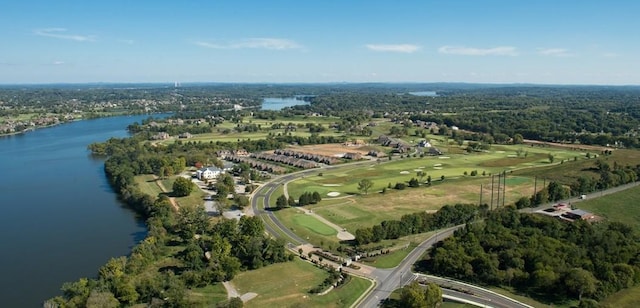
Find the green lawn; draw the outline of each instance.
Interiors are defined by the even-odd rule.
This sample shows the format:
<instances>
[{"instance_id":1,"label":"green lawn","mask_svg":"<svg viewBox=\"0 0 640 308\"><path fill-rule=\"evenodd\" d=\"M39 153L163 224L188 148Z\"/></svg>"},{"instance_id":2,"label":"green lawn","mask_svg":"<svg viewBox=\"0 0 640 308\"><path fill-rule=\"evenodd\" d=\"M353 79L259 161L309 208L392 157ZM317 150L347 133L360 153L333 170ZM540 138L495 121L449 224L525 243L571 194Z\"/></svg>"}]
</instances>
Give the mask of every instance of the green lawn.
<instances>
[{"instance_id":1,"label":"green lawn","mask_svg":"<svg viewBox=\"0 0 640 308\"><path fill-rule=\"evenodd\" d=\"M293 221L298 227L302 227L321 235L328 236L337 235L337 231L334 229L328 226L319 220L312 216L306 214L300 213L293 216Z\"/></svg>"},{"instance_id":2,"label":"green lawn","mask_svg":"<svg viewBox=\"0 0 640 308\"><path fill-rule=\"evenodd\" d=\"M337 233L335 230L327 226L316 219L301 212L295 208L286 208L274 212L278 219L300 237L315 245L321 246L326 249L328 249L330 245L333 250L340 245L339 241L336 235ZM315 221L315 225L319 228L327 228L325 231L317 232L303 223L302 225L295 220L302 216L307 216L311 218ZM321 227L317 224L322 224L322 227Z\"/></svg>"},{"instance_id":3,"label":"green lawn","mask_svg":"<svg viewBox=\"0 0 640 308\"><path fill-rule=\"evenodd\" d=\"M408 246L408 247L396 250L388 254L381 255L373 258L368 258L364 260L364 263L370 265L374 266L378 268L392 268L398 266L401 261L418 245L416 244L412 244Z\"/></svg>"},{"instance_id":4,"label":"green lawn","mask_svg":"<svg viewBox=\"0 0 640 308\"><path fill-rule=\"evenodd\" d=\"M366 289L371 284L367 280L355 277L346 285L323 296L309 294L308 291L320 284L328 275L327 271L322 270L307 262L297 259L291 262L270 265L257 270L243 272L237 275L232 281L239 293L256 292L257 297L246 303L244 307L349 307Z\"/></svg>"},{"instance_id":5,"label":"green lawn","mask_svg":"<svg viewBox=\"0 0 640 308\"><path fill-rule=\"evenodd\" d=\"M613 194L605 196L601 198L597 198L583 201L575 204L577 207L584 210L589 211L602 216L609 220L621 222L635 227L636 229L640 230L640 207L637 206L637 201L640 200L640 187L636 187Z\"/></svg>"},{"instance_id":6,"label":"green lawn","mask_svg":"<svg viewBox=\"0 0 640 308\"><path fill-rule=\"evenodd\" d=\"M626 289L613 294L601 302L606 307L627 308L631 308L640 307L640 286L630 288Z\"/></svg>"},{"instance_id":7,"label":"green lawn","mask_svg":"<svg viewBox=\"0 0 640 308\"><path fill-rule=\"evenodd\" d=\"M206 287L192 289L187 292L188 296L191 301L196 305L204 307L211 307L218 303L227 299L227 293L222 283L217 283L217 284L205 286Z\"/></svg>"},{"instance_id":8,"label":"green lawn","mask_svg":"<svg viewBox=\"0 0 640 308\"><path fill-rule=\"evenodd\" d=\"M578 303L577 301L572 301L561 303L545 304L541 302L531 298L525 296L519 295L505 288L493 287L487 287L492 291L506 296L536 308L556 307L559 308L567 308L576 307Z\"/></svg>"},{"instance_id":9,"label":"green lawn","mask_svg":"<svg viewBox=\"0 0 640 308\"><path fill-rule=\"evenodd\" d=\"M154 175L140 175L134 177L135 182L139 189L144 193L151 196L156 197L163 192L157 184Z\"/></svg>"}]
</instances>

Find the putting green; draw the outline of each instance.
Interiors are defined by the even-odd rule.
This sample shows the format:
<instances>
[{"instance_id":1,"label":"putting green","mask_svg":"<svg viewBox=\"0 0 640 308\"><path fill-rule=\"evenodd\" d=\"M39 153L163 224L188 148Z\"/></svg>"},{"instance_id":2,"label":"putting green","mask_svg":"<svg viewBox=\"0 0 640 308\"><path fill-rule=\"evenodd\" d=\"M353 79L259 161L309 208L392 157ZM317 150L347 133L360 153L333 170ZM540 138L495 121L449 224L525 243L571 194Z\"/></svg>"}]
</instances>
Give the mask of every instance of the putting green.
<instances>
[{"instance_id":1,"label":"putting green","mask_svg":"<svg viewBox=\"0 0 640 308\"><path fill-rule=\"evenodd\" d=\"M304 214L297 214L293 216L293 221L295 224L305 228L315 233L326 236L337 235L337 231L334 229L328 226L312 216Z\"/></svg>"}]
</instances>

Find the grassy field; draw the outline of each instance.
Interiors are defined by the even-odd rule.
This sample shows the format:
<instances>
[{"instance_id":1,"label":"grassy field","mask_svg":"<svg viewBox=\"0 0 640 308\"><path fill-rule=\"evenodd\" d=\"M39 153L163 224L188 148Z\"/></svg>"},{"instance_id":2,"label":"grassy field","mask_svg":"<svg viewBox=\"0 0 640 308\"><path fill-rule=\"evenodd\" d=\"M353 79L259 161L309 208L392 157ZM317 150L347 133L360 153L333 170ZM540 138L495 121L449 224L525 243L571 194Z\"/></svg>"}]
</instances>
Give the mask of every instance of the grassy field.
<instances>
[{"instance_id":1,"label":"grassy field","mask_svg":"<svg viewBox=\"0 0 640 308\"><path fill-rule=\"evenodd\" d=\"M154 175L140 175L134 177L135 182L140 190L144 193L151 196L156 197L163 192L157 184Z\"/></svg>"},{"instance_id":2,"label":"grassy field","mask_svg":"<svg viewBox=\"0 0 640 308\"><path fill-rule=\"evenodd\" d=\"M637 202L640 198L640 187L634 187L605 197L581 201L577 206L581 209L592 212L596 214L604 217L609 220L621 222L633 226L638 230L640 230L640 207L638 207Z\"/></svg>"},{"instance_id":3,"label":"grassy field","mask_svg":"<svg viewBox=\"0 0 640 308\"><path fill-rule=\"evenodd\" d=\"M626 308L631 308L640 307L640 286L630 288L626 289L613 294L604 300L599 302L607 307Z\"/></svg>"},{"instance_id":4,"label":"grassy field","mask_svg":"<svg viewBox=\"0 0 640 308\"><path fill-rule=\"evenodd\" d=\"M287 226L300 237L316 245L326 248L330 247L334 249L340 245L338 238L336 236L337 232L332 228L312 217L302 213L302 212L295 208L287 208L274 212L276 216L283 224ZM315 227L311 227L305 224L306 218L311 218L311 224ZM318 228L318 230L314 230L314 228Z\"/></svg>"},{"instance_id":5,"label":"grassy field","mask_svg":"<svg viewBox=\"0 0 640 308\"><path fill-rule=\"evenodd\" d=\"M317 213L352 232L359 228L373 225L389 219L399 219L402 215L422 210L436 210L445 204L466 203L480 203L482 185L482 203L491 204L491 175L507 171L507 183L504 204L511 204L521 197L533 195L534 191L534 178L526 173L517 173L517 170L530 170L550 166L554 167L565 166L576 168L575 164L587 161L585 153L573 150L544 147L530 147L508 145L492 146L489 152L417 158L397 158L381 163L375 162L353 166L348 166L299 179L288 184L289 194L295 197L305 192L317 191L324 199L319 204L309 207ZM412 178L418 178L417 171L422 171L432 178L431 187L408 188L402 191L387 188L398 182L407 183ZM358 182L365 178L371 180L374 184L367 195L361 195L357 188ZM494 191L495 208L497 204L497 176ZM550 163L549 154L554 156L554 164ZM330 193L339 194L337 198L329 197ZM477 171L477 176L470 176L472 171ZM379 193L385 187L386 193ZM500 196L500 206L504 202ZM579 157L575 162L572 157ZM444 175L445 181L439 180ZM426 181L427 175L421 181Z\"/></svg>"},{"instance_id":6,"label":"grassy field","mask_svg":"<svg viewBox=\"0 0 640 308\"><path fill-rule=\"evenodd\" d=\"M295 116L293 117L279 117L274 120L268 119L261 119L250 117L245 117L240 125L257 125L260 129L254 132L238 132L233 129L239 124L237 123L226 121L211 128L211 133L199 134L189 139L189 141L214 142L218 141L225 142L235 142L248 139L254 140L259 139L264 139L270 134L275 136L280 135L289 134L293 136L300 136L307 137L311 135L308 129L303 127L285 133L285 128L276 129L271 127L278 124L285 126L291 124L295 126L310 123L324 126L327 130L317 134L321 136L341 136L344 134L328 128L330 124L339 121L339 118L329 117L317 117ZM172 138L159 143L165 144L169 144L173 143L178 139ZM223 132L230 131L227 133Z\"/></svg>"},{"instance_id":7,"label":"grassy field","mask_svg":"<svg viewBox=\"0 0 640 308\"><path fill-rule=\"evenodd\" d=\"M329 274L325 271L320 269L309 263L297 259L292 262L274 264L257 270L242 272L231 281L239 293L256 292L257 297L246 303L244 307L349 307L366 289L371 283L367 280L355 277L347 284L336 290L322 296L309 294L308 291L320 284ZM282 279L284 274L287 279Z\"/></svg>"},{"instance_id":8,"label":"grassy field","mask_svg":"<svg viewBox=\"0 0 640 308\"><path fill-rule=\"evenodd\" d=\"M323 223L314 217L313 216L301 213L299 213L293 216L293 221L296 226L305 228L320 235L329 236L337 235L337 231Z\"/></svg>"},{"instance_id":9,"label":"grassy field","mask_svg":"<svg viewBox=\"0 0 640 308\"><path fill-rule=\"evenodd\" d=\"M213 307L218 303L227 299L227 293L222 283L218 283L213 285L209 285L205 287L193 289L189 290L187 294L190 300L194 302L196 305L204 307Z\"/></svg>"}]
</instances>

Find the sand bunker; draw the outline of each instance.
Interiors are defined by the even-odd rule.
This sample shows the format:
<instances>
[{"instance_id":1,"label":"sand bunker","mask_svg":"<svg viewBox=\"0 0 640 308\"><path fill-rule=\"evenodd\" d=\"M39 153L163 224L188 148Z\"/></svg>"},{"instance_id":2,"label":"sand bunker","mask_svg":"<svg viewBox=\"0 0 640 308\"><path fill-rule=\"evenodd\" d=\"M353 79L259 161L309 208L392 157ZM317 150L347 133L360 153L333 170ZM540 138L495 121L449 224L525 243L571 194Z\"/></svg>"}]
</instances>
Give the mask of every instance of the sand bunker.
<instances>
[{"instance_id":1,"label":"sand bunker","mask_svg":"<svg viewBox=\"0 0 640 308\"><path fill-rule=\"evenodd\" d=\"M332 197L336 197L340 195L340 193L338 192L331 192L327 193L327 196Z\"/></svg>"},{"instance_id":2,"label":"sand bunker","mask_svg":"<svg viewBox=\"0 0 640 308\"><path fill-rule=\"evenodd\" d=\"M495 151L495 153L505 153L505 151Z\"/></svg>"},{"instance_id":3,"label":"sand bunker","mask_svg":"<svg viewBox=\"0 0 640 308\"><path fill-rule=\"evenodd\" d=\"M439 163L438 163L437 163L432 166L437 167L439 167L443 165Z\"/></svg>"},{"instance_id":4,"label":"sand bunker","mask_svg":"<svg viewBox=\"0 0 640 308\"><path fill-rule=\"evenodd\" d=\"M441 156L437 158L441 159L448 159L451 157L445 156Z\"/></svg>"},{"instance_id":5,"label":"sand bunker","mask_svg":"<svg viewBox=\"0 0 640 308\"><path fill-rule=\"evenodd\" d=\"M515 154L508 154L507 157L512 157L510 158L517 157L517 155Z\"/></svg>"},{"instance_id":6,"label":"sand bunker","mask_svg":"<svg viewBox=\"0 0 640 308\"><path fill-rule=\"evenodd\" d=\"M422 171L422 169L416 169L412 170L417 172L419 171Z\"/></svg>"},{"instance_id":7,"label":"sand bunker","mask_svg":"<svg viewBox=\"0 0 640 308\"><path fill-rule=\"evenodd\" d=\"M408 171L401 171L400 174L410 174L410 172Z\"/></svg>"},{"instance_id":8,"label":"sand bunker","mask_svg":"<svg viewBox=\"0 0 640 308\"><path fill-rule=\"evenodd\" d=\"M439 170L444 169L441 167L434 167L434 169Z\"/></svg>"},{"instance_id":9,"label":"sand bunker","mask_svg":"<svg viewBox=\"0 0 640 308\"><path fill-rule=\"evenodd\" d=\"M335 187L342 186L342 184L324 184L321 186L330 187Z\"/></svg>"}]
</instances>

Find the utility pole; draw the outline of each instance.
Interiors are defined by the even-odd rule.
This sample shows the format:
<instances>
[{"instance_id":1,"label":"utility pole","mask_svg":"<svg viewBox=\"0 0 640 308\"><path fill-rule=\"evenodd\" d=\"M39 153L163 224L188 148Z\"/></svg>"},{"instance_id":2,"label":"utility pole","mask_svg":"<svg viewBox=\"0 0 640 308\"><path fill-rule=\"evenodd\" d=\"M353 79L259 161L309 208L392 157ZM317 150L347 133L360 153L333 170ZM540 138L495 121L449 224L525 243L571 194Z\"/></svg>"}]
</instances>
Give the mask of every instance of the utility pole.
<instances>
[{"instance_id":1,"label":"utility pole","mask_svg":"<svg viewBox=\"0 0 640 308\"><path fill-rule=\"evenodd\" d=\"M492 175L491 178L491 194L490 209L493 210L493 202L494 196L493 198L494 186L494 175Z\"/></svg>"},{"instance_id":2,"label":"utility pole","mask_svg":"<svg viewBox=\"0 0 640 308\"><path fill-rule=\"evenodd\" d=\"M500 207L500 202L501 184L501 173L499 173L498 176L497 194L497 197L496 208Z\"/></svg>"},{"instance_id":3,"label":"utility pole","mask_svg":"<svg viewBox=\"0 0 640 308\"><path fill-rule=\"evenodd\" d=\"M506 169L503 173L503 207L505 207L506 193Z\"/></svg>"}]
</instances>

